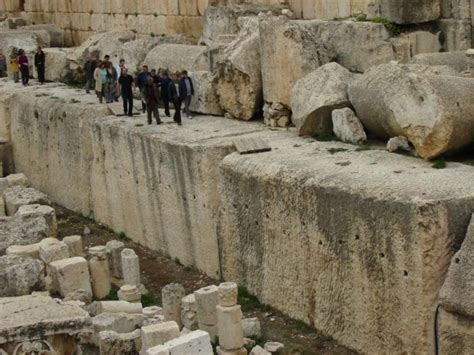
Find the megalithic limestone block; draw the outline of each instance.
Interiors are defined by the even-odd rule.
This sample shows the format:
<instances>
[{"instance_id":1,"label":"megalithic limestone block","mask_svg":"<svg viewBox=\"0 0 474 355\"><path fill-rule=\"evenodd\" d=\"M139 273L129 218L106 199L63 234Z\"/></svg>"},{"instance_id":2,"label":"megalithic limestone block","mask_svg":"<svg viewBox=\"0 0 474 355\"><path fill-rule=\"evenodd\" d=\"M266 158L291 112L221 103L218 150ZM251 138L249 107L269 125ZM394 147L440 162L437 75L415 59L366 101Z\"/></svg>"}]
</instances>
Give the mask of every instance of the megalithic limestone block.
<instances>
[{"instance_id":1,"label":"megalithic limestone block","mask_svg":"<svg viewBox=\"0 0 474 355\"><path fill-rule=\"evenodd\" d=\"M410 24L426 22L438 19L440 15L440 0L380 0L381 15L385 17L391 22L394 22L400 24Z\"/></svg>"},{"instance_id":2,"label":"megalithic limestone block","mask_svg":"<svg viewBox=\"0 0 474 355\"><path fill-rule=\"evenodd\" d=\"M122 266L123 278L125 284L139 286L140 284L140 271L139 260L134 250L127 248L121 251Z\"/></svg>"},{"instance_id":3,"label":"megalithic limestone block","mask_svg":"<svg viewBox=\"0 0 474 355\"><path fill-rule=\"evenodd\" d=\"M395 136L405 136L415 148L418 154L425 159L433 159L445 153L451 153L463 148L474 142L474 81L471 79L446 75L435 75L437 70L431 67L404 65L400 66L390 64L374 67L349 85L349 94L350 100L359 118L367 129L385 139ZM442 74L446 71L441 68L438 74Z\"/></svg>"}]
</instances>

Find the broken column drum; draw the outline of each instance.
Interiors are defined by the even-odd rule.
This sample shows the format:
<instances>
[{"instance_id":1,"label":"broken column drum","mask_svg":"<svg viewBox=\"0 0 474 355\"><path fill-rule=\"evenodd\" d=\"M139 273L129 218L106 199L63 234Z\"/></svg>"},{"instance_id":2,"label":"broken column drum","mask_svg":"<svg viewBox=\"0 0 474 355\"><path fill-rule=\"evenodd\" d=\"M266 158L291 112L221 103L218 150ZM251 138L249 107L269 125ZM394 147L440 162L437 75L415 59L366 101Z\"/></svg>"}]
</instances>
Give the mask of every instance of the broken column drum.
<instances>
[{"instance_id":1,"label":"broken column drum","mask_svg":"<svg viewBox=\"0 0 474 355\"><path fill-rule=\"evenodd\" d=\"M92 257L89 261L89 266L91 277L93 294L96 299L105 299L110 292L111 288L111 284L109 266L107 257L105 253L98 253Z\"/></svg>"},{"instance_id":2,"label":"broken column drum","mask_svg":"<svg viewBox=\"0 0 474 355\"><path fill-rule=\"evenodd\" d=\"M170 321L174 321L178 324L180 329L182 328L181 315L181 301L185 294L185 290L183 286L177 283L173 283L165 286L162 290L162 295L163 313L165 320Z\"/></svg>"},{"instance_id":3,"label":"broken column drum","mask_svg":"<svg viewBox=\"0 0 474 355\"><path fill-rule=\"evenodd\" d=\"M122 269L124 284L139 286L140 284L140 273L139 260L134 250L127 248L122 250L121 255L121 259Z\"/></svg>"}]
</instances>

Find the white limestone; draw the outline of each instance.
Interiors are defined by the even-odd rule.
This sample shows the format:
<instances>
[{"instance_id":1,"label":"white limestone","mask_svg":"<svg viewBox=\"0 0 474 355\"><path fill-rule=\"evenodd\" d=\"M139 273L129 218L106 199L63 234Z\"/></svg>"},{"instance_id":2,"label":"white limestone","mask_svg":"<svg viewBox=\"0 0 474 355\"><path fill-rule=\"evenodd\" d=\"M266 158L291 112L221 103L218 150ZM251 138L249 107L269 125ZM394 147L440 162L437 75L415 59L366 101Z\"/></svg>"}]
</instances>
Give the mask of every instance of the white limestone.
<instances>
[{"instance_id":1,"label":"white limestone","mask_svg":"<svg viewBox=\"0 0 474 355\"><path fill-rule=\"evenodd\" d=\"M194 294L190 294L182 298L181 303L181 320L184 327L190 330L194 330L198 329L197 313L196 302Z\"/></svg>"},{"instance_id":2,"label":"white limestone","mask_svg":"<svg viewBox=\"0 0 474 355\"><path fill-rule=\"evenodd\" d=\"M218 325L218 331L219 343L221 347L226 350L240 349L244 345L243 338L243 331L241 323L242 319L242 313L240 305L236 305L231 307L224 307L220 305L216 307L217 311Z\"/></svg>"},{"instance_id":3,"label":"white limestone","mask_svg":"<svg viewBox=\"0 0 474 355\"><path fill-rule=\"evenodd\" d=\"M80 289L85 291L92 296L92 291L87 261L81 257L72 257L74 258L64 259L52 262L50 265L54 273L54 277L57 282L58 290L63 297L71 293Z\"/></svg>"},{"instance_id":4,"label":"white limestone","mask_svg":"<svg viewBox=\"0 0 474 355\"><path fill-rule=\"evenodd\" d=\"M93 256L89 261L89 267L91 278L93 294L96 299L103 299L107 297L110 292L111 288L111 283L109 266L107 257L105 253L101 253Z\"/></svg>"},{"instance_id":5,"label":"white limestone","mask_svg":"<svg viewBox=\"0 0 474 355\"><path fill-rule=\"evenodd\" d=\"M152 325L142 327L141 329L142 347L141 351L144 352L148 349L165 343L180 336L180 332L179 327L177 323L173 321L166 322Z\"/></svg>"},{"instance_id":6,"label":"white limestone","mask_svg":"<svg viewBox=\"0 0 474 355\"><path fill-rule=\"evenodd\" d=\"M212 347L209 336L205 331L197 330L192 332L170 341L162 345L149 349L146 354L149 355L188 355L192 354L209 355L213 355Z\"/></svg>"},{"instance_id":7,"label":"white limestone","mask_svg":"<svg viewBox=\"0 0 474 355\"><path fill-rule=\"evenodd\" d=\"M121 251L122 268L124 284L139 286L140 284L140 274L139 259L134 250L127 248Z\"/></svg>"},{"instance_id":8,"label":"white limestone","mask_svg":"<svg viewBox=\"0 0 474 355\"><path fill-rule=\"evenodd\" d=\"M175 283L164 286L161 292L162 293L163 315L167 321L175 321L179 326L179 328L182 328L181 315L181 300L185 295L185 289L181 284Z\"/></svg>"},{"instance_id":9,"label":"white limestone","mask_svg":"<svg viewBox=\"0 0 474 355\"><path fill-rule=\"evenodd\" d=\"M73 236L68 236L63 238L63 242L68 246L70 256L84 256L84 252L83 248L82 237L79 235L75 235Z\"/></svg>"},{"instance_id":10,"label":"white limestone","mask_svg":"<svg viewBox=\"0 0 474 355\"><path fill-rule=\"evenodd\" d=\"M125 285L121 286L119 291L117 292L119 300L121 300L129 302L140 302L141 300L141 294L137 286L133 285Z\"/></svg>"},{"instance_id":11,"label":"white limestone","mask_svg":"<svg viewBox=\"0 0 474 355\"><path fill-rule=\"evenodd\" d=\"M124 248L124 243L116 240L111 241L107 242L106 246L110 269L111 271L111 276L120 279L123 277L122 268L122 260L121 253Z\"/></svg>"},{"instance_id":12,"label":"white limestone","mask_svg":"<svg viewBox=\"0 0 474 355\"><path fill-rule=\"evenodd\" d=\"M69 249L67 244L54 238L44 238L39 244L39 250L38 248L40 258L44 263L49 264L57 260L65 259L69 258Z\"/></svg>"},{"instance_id":13,"label":"white limestone","mask_svg":"<svg viewBox=\"0 0 474 355\"><path fill-rule=\"evenodd\" d=\"M219 285L218 290L219 301L219 305L223 307L232 307L236 305L237 304L238 292L238 287L236 283L232 282L224 282Z\"/></svg>"}]
</instances>

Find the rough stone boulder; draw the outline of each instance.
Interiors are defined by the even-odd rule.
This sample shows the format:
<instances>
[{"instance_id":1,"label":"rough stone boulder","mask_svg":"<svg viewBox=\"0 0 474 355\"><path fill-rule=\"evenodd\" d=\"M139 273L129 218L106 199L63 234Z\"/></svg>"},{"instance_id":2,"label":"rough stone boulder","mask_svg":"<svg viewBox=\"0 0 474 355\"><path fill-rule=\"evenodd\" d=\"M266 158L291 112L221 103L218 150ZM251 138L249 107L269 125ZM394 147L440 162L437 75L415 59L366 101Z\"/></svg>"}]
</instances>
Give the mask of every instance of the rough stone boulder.
<instances>
[{"instance_id":1,"label":"rough stone boulder","mask_svg":"<svg viewBox=\"0 0 474 355\"><path fill-rule=\"evenodd\" d=\"M382 16L386 17L390 21L399 24L413 24L426 22L438 19L440 16L440 0L378 0L380 3L380 8Z\"/></svg>"},{"instance_id":2,"label":"rough stone boulder","mask_svg":"<svg viewBox=\"0 0 474 355\"><path fill-rule=\"evenodd\" d=\"M47 195L33 188L29 188L21 186L15 186L4 190L3 197L5 202L7 214L9 216L13 216L21 206L36 204L45 205L50 205L51 203Z\"/></svg>"},{"instance_id":3,"label":"rough stone boulder","mask_svg":"<svg viewBox=\"0 0 474 355\"><path fill-rule=\"evenodd\" d=\"M344 142L356 144L360 144L367 140L367 136L366 135L363 127L360 121L355 114L352 109L347 107L342 109L334 110L332 113L332 117L333 129L334 133L340 140Z\"/></svg>"},{"instance_id":4,"label":"rough stone boulder","mask_svg":"<svg viewBox=\"0 0 474 355\"><path fill-rule=\"evenodd\" d=\"M346 21L330 21L315 20L311 21L302 21L298 22L314 35L327 49L329 57L348 69L352 71L363 72L372 66L387 63L394 59L394 52L389 33L384 25L370 22Z\"/></svg>"},{"instance_id":5,"label":"rough stone boulder","mask_svg":"<svg viewBox=\"0 0 474 355\"><path fill-rule=\"evenodd\" d=\"M211 72L205 71L190 72L190 76L193 82L195 92L190 107L191 111L203 114L218 115L223 115L224 113L219 103L214 83L215 79L214 75Z\"/></svg>"},{"instance_id":6,"label":"rough stone boulder","mask_svg":"<svg viewBox=\"0 0 474 355\"><path fill-rule=\"evenodd\" d=\"M43 48L50 47L49 38L49 34L45 31L11 30L7 31L0 31L0 50L8 57L11 52L13 48L20 48L24 49L29 58L31 64L33 63L33 59L32 54L36 51L38 46L45 47Z\"/></svg>"},{"instance_id":7,"label":"rough stone boulder","mask_svg":"<svg viewBox=\"0 0 474 355\"><path fill-rule=\"evenodd\" d=\"M474 317L474 231L474 214L470 222L466 236L459 251L453 257L444 284L440 291L440 304L447 310L454 313L458 313L468 317Z\"/></svg>"},{"instance_id":8,"label":"rough stone boulder","mask_svg":"<svg viewBox=\"0 0 474 355\"><path fill-rule=\"evenodd\" d=\"M249 19L236 40L231 43L224 51L220 60L217 65L216 74L216 92L219 99L219 103L223 110L231 114L233 117L244 120L249 120L253 118L256 112L260 110L262 105L262 84L260 66L259 32L258 27L258 23L256 19Z\"/></svg>"},{"instance_id":9,"label":"rough stone boulder","mask_svg":"<svg viewBox=\"0 0 474 355\"><path fill-rule=\"evenodd\" d=\"M45 54L45 77L47 81L68 82L73 76L74 70L70 69L68 57L68 50L61 48L48 48L43 50Z\"/></svg>"},{"instance_id":10,"label":"rough stone boulder","mask_svg":"<svg viewBox=\"0 0 474 355\"><path fill-rule=\"evenodd\" d=\"M29 257L13 255L0 256L0 286L0 297L9 297L27 295L35 291L40 291L44 289L44 266L42 262L38 260Z\"/></svg>"},{"instance_id":11,"label":"rough stone boulder","mask_svg":"<svg viewBox=\"0 0 474 355\"><path fill-rule=\"evenodd\" d=\"M465 51L456 51L452 52L430 53L418 54L412 58L411 63L415 64L435 66L448 66L461 73L467 70L467 57Z\"/></svg>"},{"instance_id":12,"label":"rough stone boulder","mask_svg":"<svg viewBox=\"0 0 474 355\"><path fill-rule=\"evenodd\" d=\"M224 35L235 35L240 31L239 18L251 16L256 16L262 12L266 13L270 11L277 15L281 10L281 6L271 6L247 4L231 4L233 5L221 6L209 6L207 7L203 16L203 35L201 39L202 44L210 45L219 41L219 36Z\"/></svg>"},{"instance_id":13,"label":"rough stone boulder","mask_svg":"<svg viewBox=\"0 0 474 355\"><path fill-rule=\"evenodd\" d=\"M207 47L203 46L176 44L164 44L156 47L149 52L144 60L143 64L148 65L150 69L154 68L156 69L163 68L172 71L179 71L183 70L194 71L205 71L210 70L210 65L208 56L206 55Z\"/></svg>"},{"instance_id":14,"label":"rough stone boulder","mask_svg":"<svg viewBox=\"0 0 474 355\"><path fill-rule=\"evenodd\" d=\"M263 89L263 95L266 102L277 102L289 106L290 102L290 90L297 81L314 70L330 61L327 50L318 37L313 34L309 29L305 27L304 22L290 21L287 17L283 16L276 17L272 16L260 16L260 40Z\"/></svg>"},{"instance_id":15,"label":"rough stone boulder","mask_svg":"<svg viewBox=\"0 0 474 355\"><path fill-rule=\"evenodd\" d=\"M99 55L101 59L107 54L117 51L117 48L121 48L126 43L136 39L136 34L131 31L112 31L108 32L98 33L88 39L73 51L70 55L70 59L75 62L81 64L85 62L88 56Z\"/></svg>"},{"instance_id":16,"label":"rough stone boulder","mask_svg":"<svg viewBox=\"0 0 474 355\"><path fill-rule=\"evenodd\" d=\"M31 25L25 26L21 28L22 30L39 31L46 31L49 36L49 43L51 47L63 47L65 44L65 31L57 26L50 24L39 24L37 25Z\"/></svg>"},{"instance_id":17,"label":"rough stone boulder","mask_svg":"<svg viewBox=\"0 0 474 355\"><path fill-rule=\"evenodd\" d=\"M52 233L50 226L44 217L23 218L20 216L15 216L13 217L0 217L0 254L3 254L9 246L16 245L27 245L36 243L47 237L51 237Z\"/></svg>"},{"instance_id":18,"label":"rough stone boulder","mask_svg":"<svg viewBox=\"0 0 474 355\"><path fill-rule=\"evenodd\" d=\"M56 237L57 233L57 222L55 210L51 206L35 204L24 205L19 207L15 215L25 219L29 218L44 217L46 221L50 228L52 237Z\"/></svg>"},{"instance_id":19,"label":"rough stone boulder","mask_svg":"<svg viewBox=\"0 0 474 355\"><path fill-rule=\"evenodd\" d=\"M317 133L330 133L332 130L332 119L331 115L333 110L350 106L347 90L348 85L353 76L348 70L336 63L329 63L317 69L297 82L291 91L291 108L293 112L292 121L297 128L300 135L313 135Z\"/></svg>"},{"instance_id":20,"label":"rough stone boulder","mask_svg":"<svg viewBox=\"0 0 474 355\"><path fill-rule=\"evenodd\" d=\"M458 150L474 142L474 80L449 75L453 71L442 67L429 67L405 65L400 66L388 64L375 67L368 71L349 85L349 94L350 100L358 116L366 128L381 138L387 139L394 136L405 136L414 147L419 155L425 159L432 159L442 154Z\"/></svg>"}]
</instances>

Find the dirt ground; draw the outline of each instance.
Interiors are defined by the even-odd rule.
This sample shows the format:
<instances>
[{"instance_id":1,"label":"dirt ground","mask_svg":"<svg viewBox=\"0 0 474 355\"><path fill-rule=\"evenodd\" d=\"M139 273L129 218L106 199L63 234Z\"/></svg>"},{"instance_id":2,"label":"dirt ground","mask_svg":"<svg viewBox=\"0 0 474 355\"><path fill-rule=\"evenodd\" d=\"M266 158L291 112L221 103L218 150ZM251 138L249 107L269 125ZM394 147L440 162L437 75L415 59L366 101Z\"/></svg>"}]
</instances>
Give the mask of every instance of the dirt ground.
<instances>
[{"instance_id":1,"label":"dirt ground","mask_svg":"<svg viewBox=\"0 0 474 355\"><path fill-rule=\"evenodd\" d=\"M56 210L58 221L59 239L71 235L83 235L85 228L90 230L90 234L84 236L84 248L96 245L104 245L108 240L117 239L123 241L127 247L133 248L139 256L142 280L143 283L158 305L161 305L161 288L170 283L177 282L183 285L188 293L211 284L218 284L219 281L210 278L196 270L179 264L159 253L147 249L119 235L87 218L56 205ZM239 302L242 306L244 317L258 317L262 326L262 338L258 342L261 346L267 341L278 341L286 345L282 354L353 354L356 353L338 344L332 339L319 335L315 330L300 322L291 319L270 307L260 304L256 298L245 293L244 289L239 296Z\"/></svg>"}]
</instances>

